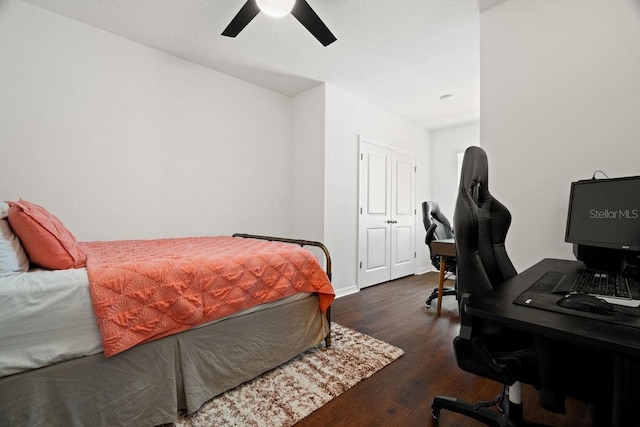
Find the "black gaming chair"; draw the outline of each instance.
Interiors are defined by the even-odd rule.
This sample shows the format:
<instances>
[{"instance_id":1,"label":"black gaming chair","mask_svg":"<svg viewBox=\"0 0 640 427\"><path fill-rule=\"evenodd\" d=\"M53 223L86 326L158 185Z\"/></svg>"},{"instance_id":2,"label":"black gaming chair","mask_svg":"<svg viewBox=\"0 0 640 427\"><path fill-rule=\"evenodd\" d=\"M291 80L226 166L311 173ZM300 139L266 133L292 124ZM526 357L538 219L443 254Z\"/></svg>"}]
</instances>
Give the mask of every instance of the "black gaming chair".
<instances>
[{"instance_id":1,"label":"black gaming chair","mask_svg":"<svg viewBox=\"0 0 640 427\"><path fill-rule=\"evenodd\" d=\"M488 183L488 166L486 153L480 147L470 147L465 152L454 216L454 223L457 258L457 285L461 326L459 336L454 339L454 350L458 366L465 371L500 382L504 385L502 394L493 401L474 404L447 397L435 397L432 406L432 414L437 420L442 409L458 412L493 426L522 425L522 406L519 400L519 382L530 384L539 389L539 404L552 412L564 413L564 397L569 396L591 404L592 426L608 426L610 421L613 369L612 355L592 349L586 352L580 347L538 336L534 337L493 322L472 317L464 309L472 300L485 294L517 274L505 249L505 239L512 218L507 208L490 194ZM507 409L503 404L507 386L509 386L509 404ZM487 409L494 403L505 412L501 413Z\"/></svg>"},{"instance_id":2,"label":"black gaming chair","mask_svg":"<svg viewBox=\"0 0 640 427\"><path fill-rule=\"evenodd\" d=\"M538 377L536 354L533 338L525 334L485 320L474 318L465 312L465 306L476 297L480 296L517 274L506 252L504 242L512 218L507 208L489 193L487 156L480 147L471 147L466 150L463 161L459 190L454 215L454 225L457 256L457 289L460 301L459 309L461 322L460 335L454 339L454 350L458 366L465 371L503 383L503 392L495 400L479 405L448 397L435 397L432 406L432 414L437 420L442 409L464 414L489 425L511 425L511 420L519 421L522 417L522 407L519 401L519 381L537 386ZM508 385L510 402L507 409L503 404ZM496 412L488 408L496 404L504 413Z\"/></svg>"},{"instance_id":3,"label":"black gaming chair","mask_svg":"<svg viewBox=\"0 0 640 427\"><path fill-rule=\"evenodd\" d=\"M442 213L437 202L431 201L422 202L423 222L426 232L425 242L432 254L431 243L435 240L451 239L455 237L449 221ZM448 256L445 263L446 272L450 274L455 274L456 259ZM430 307L433 300L438 297L438 288L435 288L426 301L426 305ZM430 256L432 264L436 269L440 270L440 256L434 255ZM455 288L445 287L443 290L443 296L457 295Z\"/></svg>"}]
</instances>

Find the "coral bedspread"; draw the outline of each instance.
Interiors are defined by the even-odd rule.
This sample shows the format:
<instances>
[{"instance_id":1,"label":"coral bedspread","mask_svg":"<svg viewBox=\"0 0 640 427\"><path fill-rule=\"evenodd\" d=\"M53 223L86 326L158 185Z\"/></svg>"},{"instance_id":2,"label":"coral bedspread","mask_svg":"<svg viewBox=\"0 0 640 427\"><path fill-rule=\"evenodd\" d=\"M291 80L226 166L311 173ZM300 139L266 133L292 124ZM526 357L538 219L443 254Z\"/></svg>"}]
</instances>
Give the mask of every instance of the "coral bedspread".
<instances>
[{"instance_id":1,"label":"coral bedspread","mask_svg":"<svg viewBox=\"0 0 640 427\"><path fill-rule=\"evenodd\" d=\"M148 240L102 242L85 242L80 244L86 253L92 303L102 337L103 350L106 356L112 356L137 344L170 335L209 321L218 319L258 304L274 301L301 292L318 292L321 310L325 311L334 299L334 291L325 273L312 253L298 246L284 243L221 236Z\"/></svg>"}]
</instances>

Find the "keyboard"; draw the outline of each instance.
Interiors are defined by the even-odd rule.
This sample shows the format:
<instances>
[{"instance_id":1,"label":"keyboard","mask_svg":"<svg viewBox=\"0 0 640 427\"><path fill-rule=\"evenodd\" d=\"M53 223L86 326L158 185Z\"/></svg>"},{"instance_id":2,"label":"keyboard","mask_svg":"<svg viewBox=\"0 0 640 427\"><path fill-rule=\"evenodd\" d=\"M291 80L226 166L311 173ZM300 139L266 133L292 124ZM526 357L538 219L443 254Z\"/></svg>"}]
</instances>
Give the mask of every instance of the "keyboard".
<instances>
[{"instance_id":1,"label":"keyboard","mask_svg":"<svg viewBox=\"0 0 640 427\"><path fill-rule=\"evenodd\" d=\"M602 298L609 302L623 305L636 306L640 305L640 301L637 300L637 283L632 279L628 278L621 274L610 274L585 270L578 273L565 275L557 284L554 288L552 292L561 294L578 293L587 293Z\"/></svg>"},{"instance_id":2,"label":"keyboard","mask_svg":"<svg viewBox=\"0 0 640 427\"><path fill-rule=\"evenodd\" d=\"M620 274L614 274L598 273L589 271L585 271L580 273L575 277L572 292L585 293L594 295L624 298L631 298L631 294L629 288L627 279Z\"/></svg>"}]
</instances>

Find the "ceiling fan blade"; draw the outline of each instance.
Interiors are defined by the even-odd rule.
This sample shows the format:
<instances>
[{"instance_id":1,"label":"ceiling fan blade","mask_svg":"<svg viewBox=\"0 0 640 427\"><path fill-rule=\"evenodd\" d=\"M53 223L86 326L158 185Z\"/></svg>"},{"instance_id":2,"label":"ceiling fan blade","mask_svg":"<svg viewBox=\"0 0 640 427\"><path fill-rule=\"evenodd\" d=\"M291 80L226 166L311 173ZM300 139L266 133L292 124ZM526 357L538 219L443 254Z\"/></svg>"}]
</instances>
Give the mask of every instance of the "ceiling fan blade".
<instances>
[{"instance_id":1,"label":"ceiling fan blade","mask_svg":"<svg viewBox=\"0 0 640 427\"><path fill-rule=\"evenodd\" d=\"M225 29L222 33L223 36L236 37L248 24L260 11L255 0L247 0L247 1Z\"/></svg>"},{"instance_id":2,"label":"ceiling fan blade","mask_svg":"<svg viewBox=\"0 0 640 427\"><path fill-rule=\"evenodd\" d=\"M321 43L325 46L327 46L337 40L336 38L311 7L306 0L297 0L291 12L292 15Z\"/></svg>"}]
</instances>

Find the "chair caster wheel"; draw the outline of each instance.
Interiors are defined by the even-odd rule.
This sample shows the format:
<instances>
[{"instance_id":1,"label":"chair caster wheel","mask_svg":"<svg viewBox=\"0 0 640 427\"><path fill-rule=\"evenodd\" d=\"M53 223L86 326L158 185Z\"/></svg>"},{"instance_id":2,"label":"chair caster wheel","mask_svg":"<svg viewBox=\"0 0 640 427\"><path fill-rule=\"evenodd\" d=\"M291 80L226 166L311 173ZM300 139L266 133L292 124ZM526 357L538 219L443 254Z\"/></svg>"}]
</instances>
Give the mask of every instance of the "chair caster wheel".
<instances>
[{"instance_id":1,"label":"chair caster wheel","mask_svg":"<svg viewBox=\"0 0 640 427\"><path fill-rule=\"evenodd\" d=\"M434 420L438 420L440 415L440 408L437 408L432 406L431 411L432 416Z\"/></svg>"}]
</instances>

